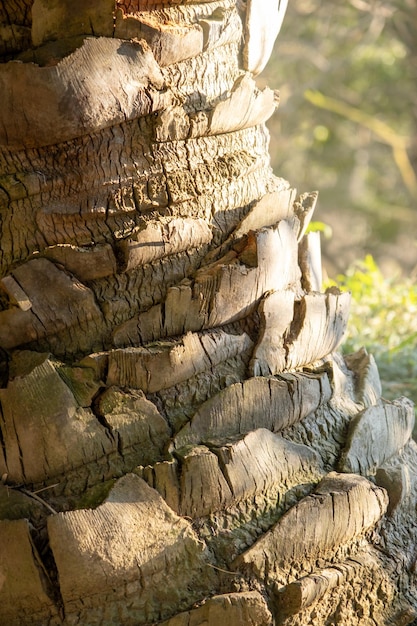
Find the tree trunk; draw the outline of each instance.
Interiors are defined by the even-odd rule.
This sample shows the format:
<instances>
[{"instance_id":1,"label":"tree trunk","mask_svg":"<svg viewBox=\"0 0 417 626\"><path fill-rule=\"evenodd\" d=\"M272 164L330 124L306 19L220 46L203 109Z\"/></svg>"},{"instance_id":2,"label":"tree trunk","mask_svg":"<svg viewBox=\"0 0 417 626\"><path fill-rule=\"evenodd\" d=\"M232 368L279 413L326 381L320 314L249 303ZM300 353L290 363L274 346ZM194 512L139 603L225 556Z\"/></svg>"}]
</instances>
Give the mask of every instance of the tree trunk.
<instances>
[{"instance_id":1,"label":"tree trunk","mask_svg":"<svg viewBox=\"0 0 417 626\"><path fill-rule=\"evenodd\" d=\"M417 615L415 589L417 448L411 437L415 413L409 400L383 401L375 361L364 351L343 359L337 351L348 320L349 294L333 289L321 294L320 250L316 233L305 234L318 194L299 195L270 169L265 124L279 103L276 91L258 90L253 78L267 62L286 3L266 0L189 2L172 0L99 1L5 0L0 3L1 56L0 73L0 221L1 225L0 342L2 358L0 401L0 622L9 625L59 625L270 626L411 624Z\"/></svg>"}]
</instances>

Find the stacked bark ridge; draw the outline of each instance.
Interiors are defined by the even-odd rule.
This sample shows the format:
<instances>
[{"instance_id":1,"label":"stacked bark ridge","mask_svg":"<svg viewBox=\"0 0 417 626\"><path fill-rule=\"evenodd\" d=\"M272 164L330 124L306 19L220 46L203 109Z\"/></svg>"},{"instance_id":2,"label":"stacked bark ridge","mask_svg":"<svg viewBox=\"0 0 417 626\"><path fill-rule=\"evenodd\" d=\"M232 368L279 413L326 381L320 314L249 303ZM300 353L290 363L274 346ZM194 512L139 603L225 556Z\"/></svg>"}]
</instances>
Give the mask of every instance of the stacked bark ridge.
<instances>
[{"instance_id":1,"label":"stacked bark ridge","mask_svg":"<svg viewBox=\"0 0 417 626\"><path fill-rule=\"evenodd\" d=\"M299 194L270 170L266 122L278 105L278 92L257 88L255 78L267 62L286 3L267 0L72 0L0 0L0 347L0 622L8 626L40 625L210 626L407 625L416 620L417 447L412 438L414 411L409 400L383 401L375 360L363 350L344 359L337 350L346 327L350 295L333 288L322 293L319 239L307 230L318 193Z\"/></svg>"}]
</instances>

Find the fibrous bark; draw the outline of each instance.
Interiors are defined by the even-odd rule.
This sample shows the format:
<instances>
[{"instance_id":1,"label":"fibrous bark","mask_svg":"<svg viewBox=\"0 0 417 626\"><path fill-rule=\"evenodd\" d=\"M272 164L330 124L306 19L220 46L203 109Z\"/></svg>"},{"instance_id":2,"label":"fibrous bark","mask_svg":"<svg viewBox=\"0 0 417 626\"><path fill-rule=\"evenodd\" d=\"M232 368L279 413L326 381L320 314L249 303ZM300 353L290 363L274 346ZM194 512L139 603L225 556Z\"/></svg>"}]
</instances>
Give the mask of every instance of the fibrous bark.
<instances>
[{"instance_id":1,"label":"fibrous bark","mask_svg":"<svg viewBox=\"0 0 417 626\"><path fill-rule=\"evenodd\" d=\"M346 328L350 296L334 288L322 292L319 238L307 230L317 199L317 191L298 194L286 181L274 175L269 165L267 121L279 104L278 91L258 88L254 78L267 61L287 2L263 0L234 1L116 0L82 1L16 0L0 3L0 591L0 621L8 625L59 625L270 626L411 624L417 614L415 584L417 447L411 438L415 414L408 400L383 401L375 362L365 351L343 358L337 351Z\"/></svg>"}]
</instances>

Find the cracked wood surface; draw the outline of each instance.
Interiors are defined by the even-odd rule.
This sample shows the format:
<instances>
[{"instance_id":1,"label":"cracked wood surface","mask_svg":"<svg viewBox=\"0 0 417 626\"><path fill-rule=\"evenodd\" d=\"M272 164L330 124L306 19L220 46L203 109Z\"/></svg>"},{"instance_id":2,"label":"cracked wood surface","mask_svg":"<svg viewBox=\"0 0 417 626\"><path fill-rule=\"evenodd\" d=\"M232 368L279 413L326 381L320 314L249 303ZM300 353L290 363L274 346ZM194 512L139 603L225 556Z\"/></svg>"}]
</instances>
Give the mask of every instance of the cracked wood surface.
<instances>
[{"instance_id":1,"label":"cracked wood surface","mask_svg":"<svg viewBox=\"0 0 417 626\"><path fill-rule=\"evenodd\" d=\"M271 626L273 622L271 614L261 594L256 591L246 591L244 592L227 594L215 596L211 598L202 606L177 616L161 623L160 626L218 626L226 623L230 626L240 626L245 623L248 626Z\"/></svg>"},{"instance_id":2,"label":"cracked wood surface","mask_svg":"<svg viewBox=\"0 0 417 626\"><path fill-rule=\"evenodd\" d=\"M345 448L342 453L340 464L342 471L366 474L373 474L386 461L396 454L404 447L411 437L415 421L414 404L406 398L401 398L392 402L384 402L367 408L356 416L350 424Z\"/></svg>"},{"instance_id":3,"label":"cracked wood surface","mask_svg":"<svg viewBox=\"0 0 417 626\"><path fill-rule=\"evenodd\" d=\"M9 626L152 625L175 626L270 626L411 624L416 616L417 446L411 437L414 417L409 401L384 402L375 361L364 351L344 357L335 352L345 330L350 296L333 288L322 294L319 234L306 232L318 198L316 191L299 194L270 169L266 123L280 102L276 89L259 89L254 79L266 63L286 8L286 1L70 0L0 0L0 620Z\"/></svg>"},{"instance_id":4,"label":"cracked wood surface","mask_svg":"<svg viewBox=\"0 0 417 626\"><path fill-rule=\"evenodd\" d=\"M95 300L93 292L80 281L61 270L53 263L45 259L33 259L13 270L12 277L27 296L31 306L7 309L0 312L0 345L5 348L11 348L48 338L52 345L62 340L71 343L76 351L85 349L85 339L77 330L84 327L86 336L95 333L99 336L103 331L103 316ZM62 332L67 336L61 339Z\"/></svg>"},{"instance_id":5,"label":"cracked wood surface","mask_svg":"<svg viewBox=\"0 0 417 626\"><path fill-rule=\"evenodd\" d=\"M109 353L106 385L116 385L141 389L146 393L151 393L165 389L187 380L196 374L206 371L224 361L254 346L247 333L233 335L219 330L200 334L192 333L185 334L179 342L154 343L150 347L113 350Z\"/></svg>"},{"instance_id":6,"label":"cracked wood surface","mask_svg":"<svg viewBox=\"0 0 417 626\"><path fill-rule=\"evenodd\" d=\"M85 39L82 46L69 57L64 58L57 66L39 67L31 63L5 64L0 65L0 89L2 93L2 106L0 114L0 144L16 149L51 145L142 115L146 115L164 107L164 80L160 69L153 55L144 43L133 43L104 37ZM37 107L27 107L23 110L17 103L26 100L38 102ZM125 84L135 84L136 89L130 93L123 90ZM105 62L109 56L113 59L111 65Z\"/></svg>"},{"instance_id":7,"label":"cracked wood surface","mask_svg":"<svg viewBox=\"0 0 417 626\"><path fill-rule=\"evenodd\" d=\"M111 387L100 395L94 413L90 407L81 407L75 396L80 397L80 390L71 389L65 379L69 373L60 375L60 366L40 353L28 372L19 371L18 362L28 364L28 356L24 351L16 355L13 379L5 389L0 389L0 399L2 410L0 417L4 447L7 451L4 462L0 461L0 472L16 483L41 483L49 478L60 476L66 471L87 467L103 457L115 457L121 455L125 464L130 463L130 469L141 463L146 463L162 456L162 451L171 436L168 425L152 403L145 398L142 392L123 393ZM91 393L96 395L99 385Z\"/></svg>"},{"instance_id":8,"label":"cracked wood surface","mask_svg":"<svg viewBox=\"0 0 417 626\"><path fill-rule=\"evenodd\" d=\"M186 280L168 289L165 301L148 310L115 330L114 343L125 343L136 339L136 343L145 343L165 337L180 335L187 331L194 331L221 326L248 316L254 310L262 295L271 290L279 290L298 283L299 279L299 271L296 262L297 250L295 234L290 222L282 221L274 228L263 228L254 235L249 233L236 250L232 250L219 260L207 266L203 266L196 272L194 281Z\"/></svg>"},{"instance_id":9,"label":"cracked wood surface","mask_svg":"<svg viewBox=\"0 0 417 626\"><path fill-rule=\"evenodd\" d=\"M268 428L275 433L297 422L316 410L321 404L330 398L331 392L326 375L316 376L297 374L285 374L281 378L263 377L250 378L241 383L236 383L226 388L212 398L203 403L190 421L174 438L174 444L176 448L193 443L207 442L221 438L242 435L258 428Z\"/></svg>"},{"instance_id":10,"label":"cracked wood surface","mask_svg":"<svg viewBox=\"0 0 417 626\"><path fill-rule=\"evenodd\" d=\"M71 614L80 617L84 623L90 623L95 619L104 619L108 621L120 611L128 604L130 609L125 623L132 624L137 620L150 622L170 613L176 607L190 600L190 585L195 598L211 586L214 576L213 570L208 565L204 545L198 538L188 521L176 516L159 495L137 476L128 474L118 481L103 504L93 510L70 511L48 518L48 528L51 545L60 578L60 587L67 619L71 623ZM103 595L108 599L103 605Z\"/></svg>"},{"instance_id":11,"label":"cracked wood surface","mask_svg":"<svg viewBox=\"0 0 417 626\"><path fill-rule=\"evenodd\" d=\"M31 539L28 521L24 519L12 520L0 520L0 553L2 557L0 563L0 572L1 586L0 595L3 606L1 612L3 623L16 623L16 617L18 616L19 623L25 626L36 623L54 624L58 625L60 621L59 612L50 593L47 575L39 555Z\"/></svg>"},{"instance_id":12,"label":"cracked wood surface","mask_svg":"<svg viewBox=\"0 0 417 626\"><path fill-rule=\"evenodd\" d=\"M284 614L295 614L318 602L324 596L333 589L339 587L346 581L362 575L366 575L366 569L378 569L378 561L372 553L368 546L366 547L353 557L329 567L316 570L311 574L303 577L291 583L279 591L279 601L280 607Z\"/></svg>"},{"instance_id":13,"label":"cracked wood surface","mask_svg":"<svg viewBox=\"0 0 417 626\"><path fill-rule=\"evenodd\" d=\"M269 531L248 550L237 558L234 563L235 568L247 568L253 571L261 578L270 579L275 577L281 582L292 568L305 570L319 559L333 560L336 552L346 544L363 535L378 522L387 510L388 498L384 490L375 486L363 477L352 474L339 474L332 472L321 481L313 494L306 497L288 511L273 528ZM304 529L301 543L299 536L300 528Z\"/></svg>"},{"instance_id":14,"label":"cracked wood surface","mask_svg":"<svg viewBox=\"0 0 417 626\"><path fill-rule=\"evenodd\" d=\"M218 511L231 509L241 502L250 502L253 498L274 500L278 503L285 498L285 494L298 484L315 484L323 473L319 456L305 446L292 443L266 429L256 429L235 443L224 445L197 445L178 451L176 462L161 462L152 467L143 469L142 476L150 485L160 492L174 510L184 516L193 518L206 516Z\"/></svg>"},{"instance_id":15,"label":"cracked wood surface","mask_svg":"<svg viewBox=\"0 0 417 626\"><path fill-rule=\"evenodd\" d=\"M305 576L282 588L276 590L276 597L282 617L279 624L301 626L309 619L309 615L322 604L327 602L335 608L335 603L331 601L332 593L339 598L339 609L346 624L355 620L355 613L361 613L360 619L364 624L369 619L378 624L384 622L384 603L394 595L387 571L380 564L377 551L366 545L356 554L351 557L336 564L314 570L312 574ZM409 606L404 605L398 608L391 621L396 624L409 623L416 615L413 609ZM379 594L372 593L372 585L380 590ZM354 598L349 597L349 590L354 589ZM346 597L346 602L341 601L342 597Z\"/></svg>"}]
</instances>

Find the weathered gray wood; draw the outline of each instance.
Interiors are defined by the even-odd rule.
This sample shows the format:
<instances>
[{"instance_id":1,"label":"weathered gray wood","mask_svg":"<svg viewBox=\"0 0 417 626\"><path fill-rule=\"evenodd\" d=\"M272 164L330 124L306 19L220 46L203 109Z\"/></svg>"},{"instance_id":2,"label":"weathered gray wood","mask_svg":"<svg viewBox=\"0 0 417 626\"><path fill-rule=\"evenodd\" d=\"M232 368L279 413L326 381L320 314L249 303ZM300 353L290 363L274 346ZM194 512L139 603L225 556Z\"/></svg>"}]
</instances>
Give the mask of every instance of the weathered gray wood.
<instances>
[{"instance_id":1,"label":"weathered gray wood","mask_svg":"<svg viewBox=\"0 0 417 626\"><path fill-rule=\"evenodd\" d=\"M259 74L265 66L268 61L272 51L275 40L280 30L287 6L287 0L247 0L246 5L246 20L244 32L244 36L245 42L243 50L243 56L244 68L255 74Z\"/></svg>"},{"instance_id":2,"label":"weathered gray wood","mask_svg":"<svg viewBox=\"0 0 417 626\"><path fill-rule=\"evenodd\" d=\"M301 240L299 246L299 263L302 274L302 285L306 292L320 292L322 289L322 277L321 254L320 232L308 232Z\"/></svg>"},{"instance_id":3,"label":"weathered gray wood","mask_svg":"<svg viewBox=\"0 0 417 626\"><path fill-rule=\"evenodd\" d=\"M5 520L0 522L0 620L2 624L29 626L35 624L48 624L52 626L61 624L58 608L48 593L48 584L47 575L30 535L29 522L23 519L12 521Z\"/></svg>"},{"instance_id":4,"label":"weathered gray wood","mask_svg":"<svg viewBox=\"0 0 417 626\"><path fill-rule=\"evenodd\" d=\"M266 88L262 92L256 87L256 83L249 76L245 74L237 80L229 98L216 105L210 117L209 121L208 134L218 134L254 126L266 121L274 112L278 106L279 98L278 93Z\"/></svg>"},{"instance_id":5,"label":"weathered gray wood","mask_svg":"<svg viewBox=\"0 0 417 626\"><path fill-rule=\"evenodd\" d=\"M149 486L158 491L169 507L178 514L180 513L180 488L178 462L175 458L168 461L163 461L144 467L137 468L135 472L149 484Z\"/></svg>"},{"instance_id":6,"label":"weathered gray wood","mask_svg":"<svg viewBox=\"0 0 417 626\"><path fill-rule=\"evenodd\" d=\"M346 327L350 294L344 293L309 294L298 303L294 320L293 311L294 292L287 291L271 294L262 301L260 309L261 317L260 338L255 349L252 367L252 373L273 374L313 363L330 354L339 345ZM152 341L163 336L180 334L184 327L193 330L220 325L238 319L258 294L259 285L257 281L253 295L253 280L247 280L250 269L243 273L232 264L227 274L220 260L213 269L216 273L222 272L217 280L213 281L208 270L201 270L193 286L188 283L170 289L164 307L164 321L162 317L162 309L160 305L141 315L137 321L128 323L115 332L115 342L126 342L126 334L137 332L142 341ZM214 308L216 315L205 313L203 307L205 299L213 300L219 305ZM250 246L241 252L241 258L249 259ZM271 279L264 277L265 292L270 284L273 272L269 269ZM207 290L217 289L213 295L207 295ZM201 298L195 297L198 284ZM247 287L252 287L252 291L244 291L245 281Z\"/></svg>"},{"instance_id":7,"label":"weathered gray wood","mask_svg":"<svg viewBox=\"0 0 417 626\"><path fill-rule=\"evenodd\" d=\"M150 137L156 117L141 118L140 123L124 122L115 127L98 131L87 139L74 139L70 150L63 146L62 165L57 169L55 151L41 151L33 166L15 163L0 176L0 206L10 208L4 215L0 242L3 254L0 259L0 274L8 274L11 267L50 247L64 244L90 249L100 244L116 242L128 238L145 224L142 215L155 211L176 217L212 220L213 231L219 238L219 228L225 238L246 213L246 207L266 194L289 186L284 181L273 176L265 154L268 138L262 125L211 137L197 137L154 145ZM24 239L21 233L21 223L28 227ZM19 153L19 159L26 163L27 155ZM13 237L13 246L6 236L9 231ZM226 174L228 183L226 188L222 181ZM108 151L106 146L111 146L111 160ZM257 156L249 156L254 149Z\"/></svg>"},{"instance_id":8,"label":"weathered gray wood","mask_svg":"<svg viewBox=\"0 0 417 626\"><path fill-rule=\"evenodd\" d=\"M179 285L169 289L164 303L151 308L136 319L115 330L114 339L116 345L125 343L136 335L142 344L168 336L182 335L186 331L195 331L219 326L243 318L252 312L260 298L268 291L285 289L289 284L297 284L300 275L297 263L297 249L296 236L289 222L281 221L274 227L262 229L254 234L249 233L240 243L237 251L233 251L209 266L204 266L196 273L194 281L186 280Z\"/></svg>"},{"instance_id":9,"label":"weathered gray wood","mask_svg":"<svg viewBox=\"0 0 417 626\"><path fill-rule=\"evenodd\" d=\"M124 271L128 271L137 266L146 264L163 257L209 244L212 238L212 232L207 222L203 219L181 218L174 218L164 222L158 221L147 223L143 230L136 233L134 237L123 240L117 245L119 261Z\"/></svg>"},{"instance_id":10,"label":"weathered gray wood","mask_svg":"<svg viewBox=\"0 0 417 626\"><path fill-rule=\"evenodd\" d=\"M180 614L170 619L160 623L160 626L218 626L222 625L235 626L271 626L273 622L271 614L262 595L257 591L245 591L238 593L232 593L215 596L207 600L202 606Z\"/></svg>"},{"instance_id":11,"label":"weathered gray wood","mask_svg":"<svg viewBox=\"0 0 417 626\"><path fill-rule=\"evenodd\" d=\"M243 33L243 25L238 10L238 5L227 1L222 5L219 3L213 11L209 4L206 5L208 9L207 16L198 20L198 24L203 30L204 51L234 43L241 40ZM200 11L202 5L200 4Z\"/></svg>"},{"instance_id":12,"label":"weathered gray wood","mask_svg":"<svg viewBox=\"0 0 417 626\"><path fill-rule=\"evenodd\" d=\"M206 99L204 103L203 124L203 134L205 133L207 112L218 102L219 94L223 95L230 93L237 78L242 73L236 56L240 48L240 40L231 42L223 46L216 47L213 49L209 48L202 54L173 65L169 65L163 68L163 73L171 87L175 90L180 90L181 96L186 97L187 108L196 113L201 110L201 93ZM199 135L200 117L197 113L192 122L191 136Z\"/></svg>"},{"instance_id":13,"label":"weathered gray wood","mask_svg":"<svg viewBox=\"0 0 417 626\"><path fill-rule=\"evenodd\" d=\"M85 247L79 247L68 244L62 244L50 247L43 251L42 256L56 263L64 266L66 270L73 274L82 282L102 278L116 273L117 269L116 257L110 244L102 244Z\"/></svg>"},{"instance_id":14,"label":"weathered gray wood","mask_svg":"<svg viewBox=\"0 0 417 626\"><path fill-rule=\"evenodd\" d=\"M158 493L137 476L127 474L118 481L103 504L93 510L77 510L48 517L48 530L50 543L58 570L61 591L67 620L78 618L85 624L97 620L106 623L121 620L128 625L149 623L176 613L179 606L190 605L209 590L215 573L206 563L204 546L192 529L188 521L179 517L167 506Z\"/></svg>"},{"instance_id":15,"label":"weathered gray wood","mask_svg":"<svg viewBox=\"0 0 417 626\"><path fill-rule=\"evenodd\" d=\"M32 307L25 310L16 307L0 311L0 346L8 349L48 337L51 346L55 345L57 354L80 351L92 341L88 334L103 333L103 316L90 289L46 259L34 259L14 269L11 275L27 295ZM61 335L61 349L54 343L54 337ZM80 327L84 329L83 333L77 332ZM63 338L61 333L67 333L67 338Z\"/></svg>"},{"instance_id":16,"label":"weathered gray wood","mask_svg":"<svg viewBox=\"0 0 417 626\"><path fill-rule=\"evenodd\" d=\"M317 483L323 473L318 455L305 446L293 443L265 429L259 429L251 432L236 443L225 445L215 449L222 470L232 491L234 503L274 491L281 496L293 486L298 484Z\"/></svg>"},{"instance_id":17,"label":"weathered gray wood","mask_svg":"<svg viewBox=\"0 0 417 626\"><path fill-rule=\"evenodd\" d=\"M287 353L285 343L285 336L293 321L294 317L294 309L295 295L293 291L288 290L286 291L278 291L267 294L260 303L258 310L260 317L260 328L258 341L254 349L253 356L250 365L250 371L253 376L263 376L274 375L285 370L286 366L286 357Z\"/></svg>"},{"instance_id":18,"label":"weathered gray wood","mask_svg":"<svg viewBox=\"0 0 417 626\"><path fill-rule=\"evenodd\" d=\"M208 253L205 258L205 263L208 264L222 257L243 237L247 235L251 231L257 231L265 227L276 225L279 221L284 220L290 221L294 216L293 206L296 194L296 190L289 187L287 181L281 180L279 187L276 191L263 195L260 199L253 202L248 212L245 216L238 224L231 234L222 245Z\"/></svg>"},{"instance_id":19,"label":"weathered gray wood","mask_svg":"<svg viewBox=\"0 0 417 626\"><path fill-rule=\"evenodd\" d=\"M329 360L331 367L331 374L333 393L331 401L332 406L350 418L354 417L363 409L363 405L356 400L355 388L356 384L355 377L355 372L348 368L341 353L335 351Z\"/></svg>"},{"instance_id":20,"label":"weathered gray wood","mask_svg":"<svg viewBox=\"0 0 417 626\"><path fill-rule=\"evenodd\" d=\"M312 376L300 374L285 374L278 379L257 377L227 387L200 407L192 419L174 438L173 442L176 448L193 443L202 443L247 433L258 428L266 428L276 432L295 423L315 410L330 398L331 392L327 375Z\"/></svg>"},{"instance_id":21,"label":"weathered gray wood","mask_svg":"<svg viewBox=\"0 0 417 626\"><path fill-rule=\"evenodd\" d=\"M204 267L197 273L196 282L201 284L200 289L202 294L205 292L210 304L207 327L215 327L243 317L253 309L253 305L266 291L283 289L289 284L296 283L299 277L296 259L297 250L295 237L289 222L281 221L274 227L262 229L253 235L249 233L237 255L238 265L231 263L223 265L221 259L213 269ZM207 286L212 293L207 294Z\"/></svg>"},{"instance_id":22,"label":"weathered gray wood","mask_svg":"<svg viewBox=\"0 0 417 626\"><path fill-rule=\"evenodd\" d=\"M342 453L339 470L347 472L355 472L359 474L374 474L377 468L402 448L410 439L415 421L414 406L412 402L404 397L392 402L382 401L378 405L369 407L357 415L350 423L346 445Z\"/></svg>"},{"instance_id":23,"label":"weathered gray wood","mask_svg":"<svg viewBox=\"0 0 417 626\"><path fill-rule=\"evenodd\" d=\"M278 107L279 101L279 93L268 88L260 91L250 76L245 74L239 76L232 87L230 95L216 104L208 113L201 111L196 114L187 114L184 108L179 106L169 107L159 114L154 127L155 139L162 142L172 140L184 140L190 137L199 137L207 135L216 135L256 126L268 120Z\"/></svg>"},{"instance_id":24,"label":"weathered gray wood","mask_svg":"<svg viewBox=\"0 0 417 626\"><path fill-rule=\"evenodd\" d=\"M154 56L159 66L163 67L174 63L178 63L202 53L204 45L202 28L195 24L180 23L176 20L163 20L157 11L151 12L140 11L135 15L132 11L126 15L119 9L115 15L115 36L121 39L129 40L134 39L146 41Z\"/></svg>"},{"instance_id":25,"label":"weathered gray wood","mask_svg":"<svg viewBox=\"0 0 417 626\"><path fill-rule=\"evenodd\" d=\"M191 333L184 335L182 339L174 342L161 342L153 344L149 347L124 349L111 351L108 356L108 366L107 385L116 385L141 389L146 393L151 393L168 388L197 374L210 369L220 363L249 349L254 344L246 333L232 335L221 330L199 334Z\"/></svg>"},{"instance_id":26,"label":"weathered gray wood","mask_svg":"<svg viewBox=\"0 0 417 626\"><path fill-rule=\"evenodd\" d=\"M117 448L127 466L133 467L140 464L147 464L163 458L164 451L169 441L171 433L166 421L161 415L153 403L146 399L143 393L135 390L123 391L117 388L109 387L96 399L96 411L103 418L105 423L117 441ZM133 458L133 463L128 459Z\"/></svg>"},{"instance_id":27,"label":"weathered gray wood","mask_svg":"<svg viewBox=\"0 0 417 626\"><path fill-rule=\"evenodd\" d=\"M281 188L274 192L262 196L262 198L254 202L249 212L242 220L232 234L232 237L236 240L245 235L251 230L255 231L268 226L272 226L276 224L281 220L290 220L294 214L293 207L296 191L289 186L286 181L282 181Z\"/></svg>"},{"instance_id":28,"label":"weathered gray wood","mask_svg":"<svg viewBox=\"0 0 417 626\"><path fill-rule=\"evenodd\" d=\"M111 329L129 321L134 315L146 310L165 299L169 287L182 282L185 276L192 274L199 265L204 254L204 249L195 249L173 255L143 266L138 266L129 272L125 272L89 284L96 297L109 331L104 336L101 345L92 345L93 350L102 350L113 347ZM126 336L124 343L116 343L117 347L137 346L141 345L141 341L135 341Z\"/></svg>"},{"instance_id":29,"label":"weathered gray wood","mask_svg":"<svg viewBox=\"0 0 417 626\"><path fill-rule=\"evenodd\" d=\"M179 479L171 473L169 477L169 488L163 481L162 488L168 494L177 492L179 505L178 512L185 516L195 518L209 515L217 512L231 510L239 503L272 499L279 504L287 492L297 485L315 484L323 477L323 471L317 454L305 446L292 443L264 428L253 431L237 442L221 446L215 446L210 449L202 445L183 449L176 453L180 461L178 472ZM159 491L157 483L159 463L153 470L151 474L143 473L144 478Z\"/></svg>"},{"instance_id":30,"label":"weathered gray wood","mask_svg":"<svg viewBox=\"0 0 417 626\"><path fill-rule=\"evenodd\" d=\"M55 4L51 7L47 0L34 0L32 10L32 41L35 46L39 46L48 41L83 34L88 35L113 37L113 22L112 15L113 5L112 0L99 0L93 3L82 0L73 0L70 7L61 3Z\"/></svg>"},{"instance_id":31,"label":"weathered gray wood","mask_svg":"<svg viewBox=\"0 0 417 626\"><path fill-rule=\"evenodd\" d=\"M1 429L5 446L7 450L7 468L8 480L14 483L37 483L85 464L117 450L116 442L109 437L105 429L97 420L90 409L80 408L70 390L59 375L53 362L48 359L48 355L37 355L38 359L30 372L19 373L15 366L15 378L9 382L7 388L0 390L1 416ZM21 362L25 363L25 352L20 357Z\"/></svg>"},{"instance_id":32,"label":"weathered gray wood","mask_svg":"<svg viewBox=\"0 0 417 626\"><path fill-rule=\"evenodd\" d=\"M370 569L376 569L381 567L376 557L369 548L365 548L353 557L346 560L327 567L316 570L310 575L301 578L291 583L283 589L281 589L277 595L279 606L279 611L289 615L297 613L317 603L327 594L344 583L353 579L367 576Z\"/></svg>"},{"instance_id":33,"label":"weathered gray wood","mask_svg":"<svg viewBox=\"0 0 417 626\"><path fill-rule=\"evenodd\" d=\"M355 394L358 402L362 403L366 407L376 405L380 400L382 392L382 388L378 370L375 360L372 354L368 354L365 348L361 348L359 351L353 354L345 355L345 362L349 369L353 370L355 377Z\"/></svg>"},{"instance_id":34,"label":"weathered gray wood","mask_svg":"<svg viewBox=\"0 0 417 626\"><path fill-rule=\"evenodd\" d=\"M82 46L66 57L56 66L40 67L33 64L14 62L0 66L0 91L2 95L2 106L0 112L0 145L17 148L50 145L130 119L156 111L167 104L167 98L163 91L164 81L159 67L152 53L145 43L131 42L105 37L85 39ZM19 105L22 100L36 101L38 106L24 109ZM135 90L125 91L123 85L135 85ZM106 61L111 56L111 64ZM114 93L119 94L115 100Z\"/></svg>"},{"instance_id":35,"label":"weathered gray wood","mask_svg":"<svg viewBox=\"0 0 417 626\"><path fill-rule=\"evenodd\" d=\"M234 501L231 489L219 465L217 456L205 446L195 446L181 457L181 466L180 489L181 497L179 510L182 515L193 518L204 516L229 506Z\"/></svg>"},{"instance_id":36,"label":"weathered gray wood","mask_svg":"<svg viewBox=\"0 0 417 626\"><path fill-rule=\"evenodd\" d=\"M300 222L300 229L298 235L298 240L300 243L304 236L314 213L318 198L318 192L316 191L300 194L294 203L294 211Z\"/></svg>"},{"instance_id":37,"label":"weathered gray wood","mask_svg":"<svg viewBox=\"0 0 417 626\"><path fill-rule=\"evenodd\" d=\"M158 63L162 67L175 64L199 55L204 51L240 41L242 34L242 24L235 6L227 0L221 0L215 3L214 9L211 2L196 2L179 4L175 2L156 2L129 3L117 2L118 9L115 13L115 36L122 39L144 39L151 49ZM160 9L164 6L163 13Z\"/></svg>"},{"instance_id":38,"label":"weathered gray wood","mask_svg":"<svg viewBox=\"0 0 417 626\"><path fill-rule=\"evenodd\" d=\"M374 485L364 478L353 474L339 474L332 472L322 480L313 494L306 497L284 514L277 524L244 553L235 559L234 564L235 569L249 570L261 579L289 580L291 570L298 569L306 571L320 558L327 560L333 558L338 549L349 544L363 536L365 532L374 526L386 512L388 504L388 496L384 490ZM304 531L301 542L299 535L301 527Z\"/></svg>"},{"instance_id":39,"label":"weathered gray wood","mask_svg":"<svg viewBox=\"0 0 417 626\"><path fill-rule=\"evenodd\" d=\"M325 294L317 293L309 293L296 304L294 321L285 342L287 352L285 362L285 369L292 369L313 363L330 354L338 347L346 330L351 297L350 293L337 290L332 288L332 292L328 290Z\"/></svg>"},{"instance_id":40,"label":"weathered gray wood","mask_svg":"<svg viewBox=\"0 0 417 626\"><path fill-rule=\"evenodd\" d=\"M48 355L24 352L16 355L11 365L14 377L5 389L0 389L0 425L4 445L7 450L7 458L0 457L0 472L12 483L39 483L61 475L70 470L76 471L106 457L110 468L124 467L128 470L139 464L145 464L162 459L171 434L169 427L154 405L139 391L124 391L110 387L96 399L95 409L100 419L89 408L100 387L91 368L84 367L74 368L64 367L48 359ZM111 471L105 467L98 472L103 476ZM28 370L31 353L33 362ZM19 360L26 369L19 365Z\"/></svg>"},{"instance_id":41,"label":"weathered gray wood","mask_svg":"<svg viewBox=\"0 0 417 626\"><path fill-rule=\"evenodd\" d=\"M174 105L159 112L153 121L153 137L156 142L166 142L182 140L186 140L191 134L191 129L193 125L194 115L188 114L183 106L178 105ZM200 117L202 122L199 126L199 131L198 136L206 135L208 123L208 117L205 113L201 112Z\"/></svg>"},{"instance_id":42,"label":"weathered gray wood","mask_svg":"<svg viewBox=\"0 0 417 626\"><path fill-rule=\"evenodd\" d=\"M375 481L377 485L384 488L387 492L389 499L389 503L387 511L388 515L392 515L402 505L410 498L411 492L412 477L408 466L403 464L392 467L389 462L377 468L375 475Z\"/></svg>"}]
</instances>

